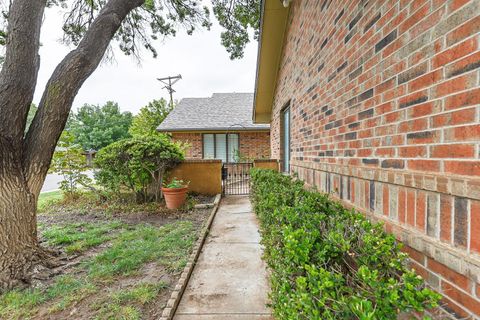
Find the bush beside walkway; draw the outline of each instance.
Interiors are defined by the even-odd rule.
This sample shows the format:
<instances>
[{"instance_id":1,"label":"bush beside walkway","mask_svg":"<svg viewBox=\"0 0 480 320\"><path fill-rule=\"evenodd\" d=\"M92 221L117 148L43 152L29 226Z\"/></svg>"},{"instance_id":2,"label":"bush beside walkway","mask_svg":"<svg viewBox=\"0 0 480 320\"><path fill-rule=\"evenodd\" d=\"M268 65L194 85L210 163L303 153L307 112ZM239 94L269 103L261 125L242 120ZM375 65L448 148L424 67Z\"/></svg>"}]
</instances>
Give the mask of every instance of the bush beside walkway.
<instances>
[{"instance_id":1,"label":"bush beside walkway","mask_svg":"<svg viewBox=\"0 0 480 320\"><path fill-rule=\"evenodd\" d=\"M400 312L422 312L426 309L436 307L440 296L426 287L421 277L408 267L407 255L400 252L401 246L392 235L387 235L380 224L372 224L361 214L346 209L326 195L305 190L302 182L269 170L258 170L254 169L252 173L253 187L253 204L261 224L262 242L265 246L265 259L271 271L271 298L276 319L396 319Z\"/></svg>"}]
</instances>

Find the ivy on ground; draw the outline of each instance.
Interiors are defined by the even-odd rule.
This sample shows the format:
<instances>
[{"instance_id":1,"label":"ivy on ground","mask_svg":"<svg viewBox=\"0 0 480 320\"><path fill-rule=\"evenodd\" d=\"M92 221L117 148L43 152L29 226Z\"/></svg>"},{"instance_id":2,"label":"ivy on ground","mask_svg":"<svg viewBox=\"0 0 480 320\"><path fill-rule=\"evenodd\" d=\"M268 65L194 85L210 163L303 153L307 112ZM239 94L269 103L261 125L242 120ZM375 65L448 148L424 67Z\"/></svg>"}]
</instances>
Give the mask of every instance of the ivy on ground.
<instances>
[{"instance_id":1,"label":"ivy on ground","mask_svg":"<svg viewBox=\"0 0 480 320\"><path fill-rule=\"evenodd\" d=\"M375 224L369 221L362 215L352 210L348 210L324 194L309 191L305 189L302 182L270 170L253 169L252 174L252 195L254 207L261 223L262 241L265 247L264 257L271 271L271 302L276 319L396 319L400 312L421 312L438 306L440 295L426 287L424 281L408 265L408 256L400 251L401 245L393 236L385 233L381 224Z\"/></svg>"}]
</instances>

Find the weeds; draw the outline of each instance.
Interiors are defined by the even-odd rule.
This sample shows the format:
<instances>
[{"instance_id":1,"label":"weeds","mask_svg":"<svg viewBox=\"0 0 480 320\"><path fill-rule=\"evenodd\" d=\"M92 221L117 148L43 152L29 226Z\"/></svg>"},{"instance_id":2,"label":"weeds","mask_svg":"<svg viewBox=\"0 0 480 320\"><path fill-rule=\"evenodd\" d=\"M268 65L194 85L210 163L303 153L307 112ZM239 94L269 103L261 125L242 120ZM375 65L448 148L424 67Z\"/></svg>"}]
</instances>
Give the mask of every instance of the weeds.
<instances>
[{"instance_id":1,"label":"weeds","mask_svg":"<svg viewBox=\"0 0 480 320\"><path fill-rule=\"evenodd\" d=\"M69 275L64 275L57 278L54 284L44 290L38 289L14 290L0 296L0 318L11 319L26 319L36 312L36 308L40 305L60 297L60 300L52 306L52 311L57 311L62 310L75 301L79 301L86 293L90 294L95 291L95 286L86 280L81 280Z\"/></svg>"},{"instance_id":2,"label":"weeds","mask_svg":"<svg viewBox=\"0 0 480 320\"><path fill-rule=\"evenodd\" d=\"M43 235L47 240L49 245L60 245L65 246L65 251L70 254L74 253L83 252L88 249L99 245L107 241L111 240L114 235L114 231L117 231L125 226L124 224L118 221L115 221L107 223L76 223L72 224L51 226L43 231Z\"/></svg>"},{"instance_id":3,"label":"weeds","mask_svg":"<svg viewBox=\"0 0 480 320\"><path fill-rule=\"evenodd\" d=\"M118 291L111 294L106 300L96 304L94 307L99 310L96 319L132 319L130 320L139 319L141 314L137 307L145 305L153 301L163 289L168 287L166 283L161 282L157 284L145 283L141 283L130 289Z\"/></svg>"},{"instance_id":4,"label":"weeds","mask_svg":"<svg viewBox=\"0 0 480 320\"><path fill-rule=\"evenodd\" d=\"M58 190L57 191L47 192L42 193L39 195L37 207L39 212L43 212L47 210L49 208L55 205L61 201L63 197L62 191Z\"/></svg>"},{"instance_id":5,"label":"weeds","mask_svg":"<svg viewBox=\"0 0 480 320\"><path fill-rule=\"evenodd\" d=\"M185 264L190 250L196 238L196 234L192 222L175 222L158 228L148 225L141 225L132 230L124 232L115 239L110 247L86 264L89 271L89 275L94 278L110 279L118 275L130 275L138 271L143 264L154 261L163 265L168 269L174 271L180 270Z\"/></svg>"}]
</instances>

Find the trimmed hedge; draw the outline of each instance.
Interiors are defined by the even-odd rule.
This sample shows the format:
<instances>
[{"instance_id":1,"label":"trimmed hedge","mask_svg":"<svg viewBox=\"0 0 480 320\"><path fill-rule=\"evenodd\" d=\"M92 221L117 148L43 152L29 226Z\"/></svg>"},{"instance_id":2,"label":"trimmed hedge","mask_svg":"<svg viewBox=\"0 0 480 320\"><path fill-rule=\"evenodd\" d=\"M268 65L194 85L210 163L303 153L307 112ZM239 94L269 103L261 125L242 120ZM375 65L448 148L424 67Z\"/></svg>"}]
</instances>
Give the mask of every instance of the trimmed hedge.
<instances>
[{"instance_id":1,"label":"trimmed hedge","mask_svg":"<svg viewBox=\"0 0 480 320\"><path fill-rule=\"evenodd\" d=\"M408 267L407 255L399 251L401 244L397 243L394 237L385 233L381 224L371 223L362 215L352 210L348 210L324 194L305 190L302 182L270 170L252 169L252 201L261 224L262 242L265 247L264 257L271 271L271 301L276 319L396 319L399 312L422 311L437 306L440 295L426 288L421 277Z\"/></svg>"}]
</instances>

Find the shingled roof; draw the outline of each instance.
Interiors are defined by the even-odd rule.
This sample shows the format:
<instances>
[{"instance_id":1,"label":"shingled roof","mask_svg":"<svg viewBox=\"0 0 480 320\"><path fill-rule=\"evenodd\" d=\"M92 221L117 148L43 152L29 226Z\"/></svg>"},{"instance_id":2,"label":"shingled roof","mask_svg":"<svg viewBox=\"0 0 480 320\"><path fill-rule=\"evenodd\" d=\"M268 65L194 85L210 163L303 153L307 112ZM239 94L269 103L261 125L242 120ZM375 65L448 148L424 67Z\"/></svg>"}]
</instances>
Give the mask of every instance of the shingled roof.
<instances>
[{"instance_id":1,"label":"shingled roof","mask_svg":"<svg viewBox=\"0 0 480 320\"><path fill-rule=\"evenodd\" d=\"M252 119L253 93L215 93L209 98L183 98L156 130L163 132L186 131L223 131L230 130L241 131L264 130L269 130L270 126L263 124L253 124Z\"/></svg>"}]
</instances>

